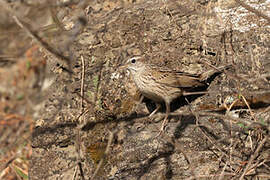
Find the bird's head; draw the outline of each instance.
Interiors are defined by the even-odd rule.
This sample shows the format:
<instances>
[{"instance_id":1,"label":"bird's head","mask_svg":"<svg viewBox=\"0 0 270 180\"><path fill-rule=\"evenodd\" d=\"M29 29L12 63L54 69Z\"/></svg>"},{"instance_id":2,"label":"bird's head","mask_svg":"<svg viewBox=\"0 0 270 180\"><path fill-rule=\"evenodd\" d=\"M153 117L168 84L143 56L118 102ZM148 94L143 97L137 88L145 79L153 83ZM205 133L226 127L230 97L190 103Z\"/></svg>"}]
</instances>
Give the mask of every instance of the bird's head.
<instances>
[{"instance_id":1,"label":"bird's head","mask_svg":"<svg viewBox=\"0 0 270 180\"><path fill-rule=\"evenodd\" d=\"M145 63L143 62L143 58L138 56L137 57L133 57L127 60L126 63L120 68L124 68L128 70L132 73L141 72L139 71L144 70L145 66Z\"/></svg>"}]
</instances>

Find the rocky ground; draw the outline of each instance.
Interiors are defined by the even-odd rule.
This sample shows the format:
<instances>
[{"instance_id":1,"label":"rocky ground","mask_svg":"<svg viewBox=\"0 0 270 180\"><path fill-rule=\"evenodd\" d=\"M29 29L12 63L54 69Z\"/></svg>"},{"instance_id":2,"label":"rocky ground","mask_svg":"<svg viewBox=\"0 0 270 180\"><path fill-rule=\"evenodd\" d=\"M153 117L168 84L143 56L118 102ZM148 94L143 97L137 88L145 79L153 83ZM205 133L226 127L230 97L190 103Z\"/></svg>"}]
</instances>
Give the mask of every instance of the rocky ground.
<instances>
[{"instance_id":1,"label":"rocky ground","mask_svg":"<svg viewBox=\"0 0 270 180\"><path fill-rule=\"evenodd\" d=\"M269 179L270 175L269 129L270 119L269 107L270 101L270 36L269 19L247 10L234 1L209 1L205 0L195 1L115 1L103 0L57 7L49 11L56 15L65 30L58 34L37 34L44 37L48 45L39 42L24 54L25 61L20 61L21 65L4 64L1 73L2 82L0 90L2 118L12 113L31 119L26 126L32 134L31 143L32 151L29 168L29 179L219 179ZM152 118L147 117L154 108L154 103L147 99L138 105L139 94L128 73L119 68L129 58L136 55L145 56L150 63L180 71L198 74L224 66L229 66L225 71L209 80L208 94L187 97L188 104L183 96L172 103L172 115L163 135L157 137L164 115L164 108ZM236 20L234 12L242 13L241 18ZM27 66L29 59L33 59L30 68ZM261 6L260 13L268 12ZM12 84L14 79L23 84ZM18 97L22 91L24 95L23 98ZM48 25L48 19L41 22ZM51 52L49 46L54 47ZM255 3L268 3L264 1ZM22 30L27 31L27 27Z\"/></svg>"}]
</instances>

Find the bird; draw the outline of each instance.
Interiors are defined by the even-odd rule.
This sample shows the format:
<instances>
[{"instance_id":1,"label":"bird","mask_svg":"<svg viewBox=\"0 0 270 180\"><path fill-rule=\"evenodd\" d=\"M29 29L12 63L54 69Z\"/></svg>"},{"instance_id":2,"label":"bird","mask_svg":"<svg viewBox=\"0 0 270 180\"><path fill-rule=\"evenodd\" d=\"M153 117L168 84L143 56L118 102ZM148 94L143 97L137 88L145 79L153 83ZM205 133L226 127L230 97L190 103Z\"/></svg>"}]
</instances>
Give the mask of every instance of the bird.
<instances>
[{"instance_id":1,"label":"bird","mask_svg":"<svg viewBox=\"0 0 270 180\"><path fill-rule=\"evenodd\" d=\"M135 57L129 58L126 62L121 68L127 69L130 73L133 80L138 89L142 95L141 101L145 97L155 102L157 108L148 116L151 117L161 108L161 103L165 101L166 110L166 114L161 126L160 133L164 131L164 129L167 124L170 111L170 103L175 99L185 94L186 91L191 88L202 87L207 85L203 77L204 76L189 74L190 73L181 72L162 67L147 63L145 57L141 56L137 56Z\"/></svg>"}]
</instances>

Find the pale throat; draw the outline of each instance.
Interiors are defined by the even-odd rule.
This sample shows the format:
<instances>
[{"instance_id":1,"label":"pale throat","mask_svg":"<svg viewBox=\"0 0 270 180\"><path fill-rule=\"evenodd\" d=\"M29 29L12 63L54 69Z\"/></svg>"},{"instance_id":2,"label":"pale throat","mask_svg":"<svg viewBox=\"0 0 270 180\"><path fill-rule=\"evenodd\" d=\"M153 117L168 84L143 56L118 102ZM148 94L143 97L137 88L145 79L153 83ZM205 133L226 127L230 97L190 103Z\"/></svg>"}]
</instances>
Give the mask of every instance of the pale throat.
<instances>
[{"instance_id":1,"label":"pale throat","mask_svg":"<svg viewBox=\"0 0 270 180\"><path fill-rule=\"evenodd\" d=\"M129 70L133 77L134 76L140 76L141 74L145 69L144 67L136 68L138 67L130 67Z\"/></svg>"}]
</instances>

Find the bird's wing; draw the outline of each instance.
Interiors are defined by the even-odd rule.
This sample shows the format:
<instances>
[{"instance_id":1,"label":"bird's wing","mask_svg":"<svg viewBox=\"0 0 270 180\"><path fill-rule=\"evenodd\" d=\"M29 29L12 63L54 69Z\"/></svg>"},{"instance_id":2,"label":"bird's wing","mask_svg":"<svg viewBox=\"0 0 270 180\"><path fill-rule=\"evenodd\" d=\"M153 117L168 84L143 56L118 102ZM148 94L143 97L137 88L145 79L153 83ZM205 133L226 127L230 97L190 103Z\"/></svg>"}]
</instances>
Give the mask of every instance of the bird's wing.
<instances>
[{"instance_id":1,"label":"bird's wing","mask_svg":"<svg viewBox=\"0 0 270 180\"><path fill-rule=\"evenodd\" d=\"M202 86L205 84L203 83L201 83L196 75L192 75L187 73L170 71L152 71L153 78L157 83L164 84L171 87L186 88Z\"/></svg>"},{"instance_id":2,"label":"bird's wing","mask_svg":"<svg viewBox=\"0 0 270 180\"><path fill-rule=\"evenodd\" d=\"M199 78L193 76L181 75L177 75L178 83L179 83L179 87L187 88L194 87L204 86L205 84L201 82L200 82Z\"/></svg>"}]
</instances>

